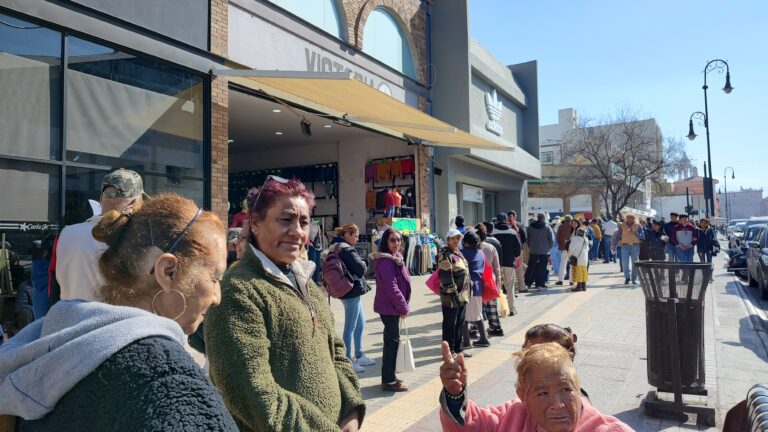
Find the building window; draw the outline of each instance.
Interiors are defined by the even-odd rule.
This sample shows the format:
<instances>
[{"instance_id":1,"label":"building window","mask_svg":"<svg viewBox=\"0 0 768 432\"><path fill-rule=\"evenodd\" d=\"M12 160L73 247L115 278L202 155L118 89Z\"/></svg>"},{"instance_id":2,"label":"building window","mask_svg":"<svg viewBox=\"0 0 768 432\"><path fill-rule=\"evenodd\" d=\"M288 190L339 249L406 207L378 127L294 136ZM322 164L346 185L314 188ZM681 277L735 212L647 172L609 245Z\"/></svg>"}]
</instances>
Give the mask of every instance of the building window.
<instances>
[{"instance_id":1,"label":"building window","mask_svg":"<svg viewBox=\"0 0 768 432\"><path fill-rule=\"evenodd\" d=\"M390 13L381 8L376 8L370 13L365 24L363 36L363 51L393 68L410 77L415 79L415 72L413 60L407 38L400 25Z\"/></svg>"},{"instance_id":2,"label":"building window","mask_svg":"<svg viewBox=\"0 0 768 432\"><path fill-rule=\"evenodd\" d=\"M553 164L554 162L554 152L550 151L546 151L548 152L542 152L541 155L541 163L544 164Z\"/></svg>"},{"instance_id":3,"label":"building window","mask_svg":"<svg viewBox=\"0 0 768 432\"><path fill-rule=\"evenodd\" d=\"M337 0L270 0L275 4L319 28L337 38L344 40L345 33Z\"/></svg>"}]
</instances>

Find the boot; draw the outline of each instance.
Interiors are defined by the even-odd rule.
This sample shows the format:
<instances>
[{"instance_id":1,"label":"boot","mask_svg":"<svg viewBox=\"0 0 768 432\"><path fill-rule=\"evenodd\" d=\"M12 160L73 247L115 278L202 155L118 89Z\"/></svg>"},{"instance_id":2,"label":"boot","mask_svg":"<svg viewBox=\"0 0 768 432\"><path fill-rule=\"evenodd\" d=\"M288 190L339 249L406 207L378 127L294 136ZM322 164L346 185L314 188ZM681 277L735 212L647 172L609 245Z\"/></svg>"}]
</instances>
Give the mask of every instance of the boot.
<instances>
[{"instance_id":1,"label":"boot","mask_svg":"<svg viewBox=\"0 0 768 432\"><path fill-rule=\"evenodd\" d=\"M463 338L462 345L464 349L472 348L472 345L470 340L469 331L469 326L467 322L465 322L463 328Z\"/></svg>"},{"instance_id":2,"label":"boot","mask_svg":"<svg viewBox=\"0 0 768 432\"><path fill-rule=\"evenodd\" d=\"M580 283L580 291L586 291L586 284L587 283L584 282Z\"/></svg>"},{"instance_id":3,"label":"boot","mask_svg":"<svg viewBox=\"0 0 768 432\"><path fill-rule=\"evenodd\" d=\"M474 346L479 347L486 347L490 346L487 335L486 331L485 322L483 321L477 321L476 324L480 337L480 339L476 342L474 342Z\"/></svg>"}]
</instances>

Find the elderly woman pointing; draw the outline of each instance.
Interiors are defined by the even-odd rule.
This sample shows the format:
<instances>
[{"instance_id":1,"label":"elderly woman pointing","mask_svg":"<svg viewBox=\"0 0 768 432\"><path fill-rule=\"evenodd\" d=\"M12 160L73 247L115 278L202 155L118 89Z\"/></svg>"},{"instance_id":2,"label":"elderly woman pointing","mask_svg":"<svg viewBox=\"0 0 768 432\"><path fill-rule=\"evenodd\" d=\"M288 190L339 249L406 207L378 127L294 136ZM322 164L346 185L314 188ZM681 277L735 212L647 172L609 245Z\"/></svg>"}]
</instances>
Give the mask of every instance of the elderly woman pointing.
<instances>
[{"instance_id":1,"label":"elderly woman pointing","mask_svg":"<svg viewBox=\"0 0 768 432\"><path fill-rule=\"evenodd\" d=\"M630 427L613 417L600 414L580 392L580 383L568 351L557 343L551 342L534 345L518 354L520 359L517 368L517 399L495 407L481 408L468 399L466 386L468 373L464 365L463 356L453 357L444 341L442 348L444 362L440 369L440 377L444 387L440 397L442 408L440 414L443 431L512 431L535 432L539 431L554 432L614 432L633 431Z\"/></svg>"},{"instance_id":2,"label":"elderly woman pointing","mask_svg":"<svg viewBox=\"0 0 768 432\"><path fill-rule=\"evenodd\" d=\"M269 176L261 188L247 199L251 219L248 244L238 265L227 272L222 283L222 297L220 306L206 314L205 337L212 381L221 391L225 403L231 412L241 431L356 431L363 420L365 409L356 375L346 354L343 342L336 334L330 309L323 296L311 279L315 264L298 258L309 236L310 211L314 204L314 197L300 181Z\"/></svg>"}]
</instances>

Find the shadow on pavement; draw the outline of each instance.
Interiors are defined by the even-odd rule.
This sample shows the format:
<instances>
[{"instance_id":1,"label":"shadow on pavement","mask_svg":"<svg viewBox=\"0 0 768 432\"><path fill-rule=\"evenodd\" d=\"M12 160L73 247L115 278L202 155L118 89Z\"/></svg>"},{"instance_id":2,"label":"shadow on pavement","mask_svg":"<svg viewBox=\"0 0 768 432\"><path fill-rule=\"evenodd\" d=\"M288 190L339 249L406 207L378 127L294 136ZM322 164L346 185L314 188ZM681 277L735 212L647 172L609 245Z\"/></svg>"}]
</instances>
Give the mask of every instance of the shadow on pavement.
<instances>
[{"instance_id":1,"label":"shadow on pavement","mask_svg":"<svg viewBox=\"0 0 768 432\"><path fill-rule=\"evenodd\" d=\"M669 420L645 416L642 406L636 408L620 412L612 415L637 431L657 431L670 429L671 425L681 430L700 430L700 427L695 424L689 423L681 423L673 420ZM689 420L695 422L695 417L688 416Z\"/></svg>"}]
</instances>

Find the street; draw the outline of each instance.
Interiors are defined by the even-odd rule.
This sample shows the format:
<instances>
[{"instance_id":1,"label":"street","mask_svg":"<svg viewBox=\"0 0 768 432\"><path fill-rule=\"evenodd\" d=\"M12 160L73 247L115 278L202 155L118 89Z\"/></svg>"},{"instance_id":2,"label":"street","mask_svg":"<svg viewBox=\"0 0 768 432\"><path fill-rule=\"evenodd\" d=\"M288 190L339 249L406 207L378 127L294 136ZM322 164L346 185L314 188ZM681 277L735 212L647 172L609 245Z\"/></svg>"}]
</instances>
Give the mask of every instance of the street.
<instances>
[{"instance_id":1,"label":"street","mask_svg":"<svg viewBox=\"0 0 768 432\"><path fill-rule=\"evenodd\" d=\"M722 253L715 261L714 281L708 288L705 310L705 346L706 382L710 397L709 404L717 408L717 428L699 428L691 416L688 423L644 417L640 402L652 388L647 382L644 297L638 285L625 285L617 264L593 264L590 269L590 281L586 292L571 293L566 287L552 287L544 291L533 290L527 294L519 294L517 308L519 315L502 319L505 336L491 339L491 347L470 349L474 356L466 361L469 372L469 397L482 406L499 404L515 397L515 363L510 354L520 349L526 329L536 324L551 322L571 327L578 336L575 364L583 386L588 392L594 406L604 414L614 415L639 431L676 430L717 430L721 427L728 409L744 398L748 389L758 382L768 382L768 333L765 326L766 302L760 302L755 289L746 287L724 269L724 258ZM439 300L424 286L425 276L412 278L411 312L407 322L416 360L417 372L399 375L411 389L404 393L385 393L380 390L381 334L383 327L377 314L372 313L374 292L363 297L367 323L364 334L364 352L378 363L359 374L363 395L367 402L367 413L363 426L367 431L439 431L438 396L441 386L438 376L441 314ZM331 300L331 306L337 319L336 326L340 335L343 327L343 309L339 300Z\"/></svg>"}]
</instances>

